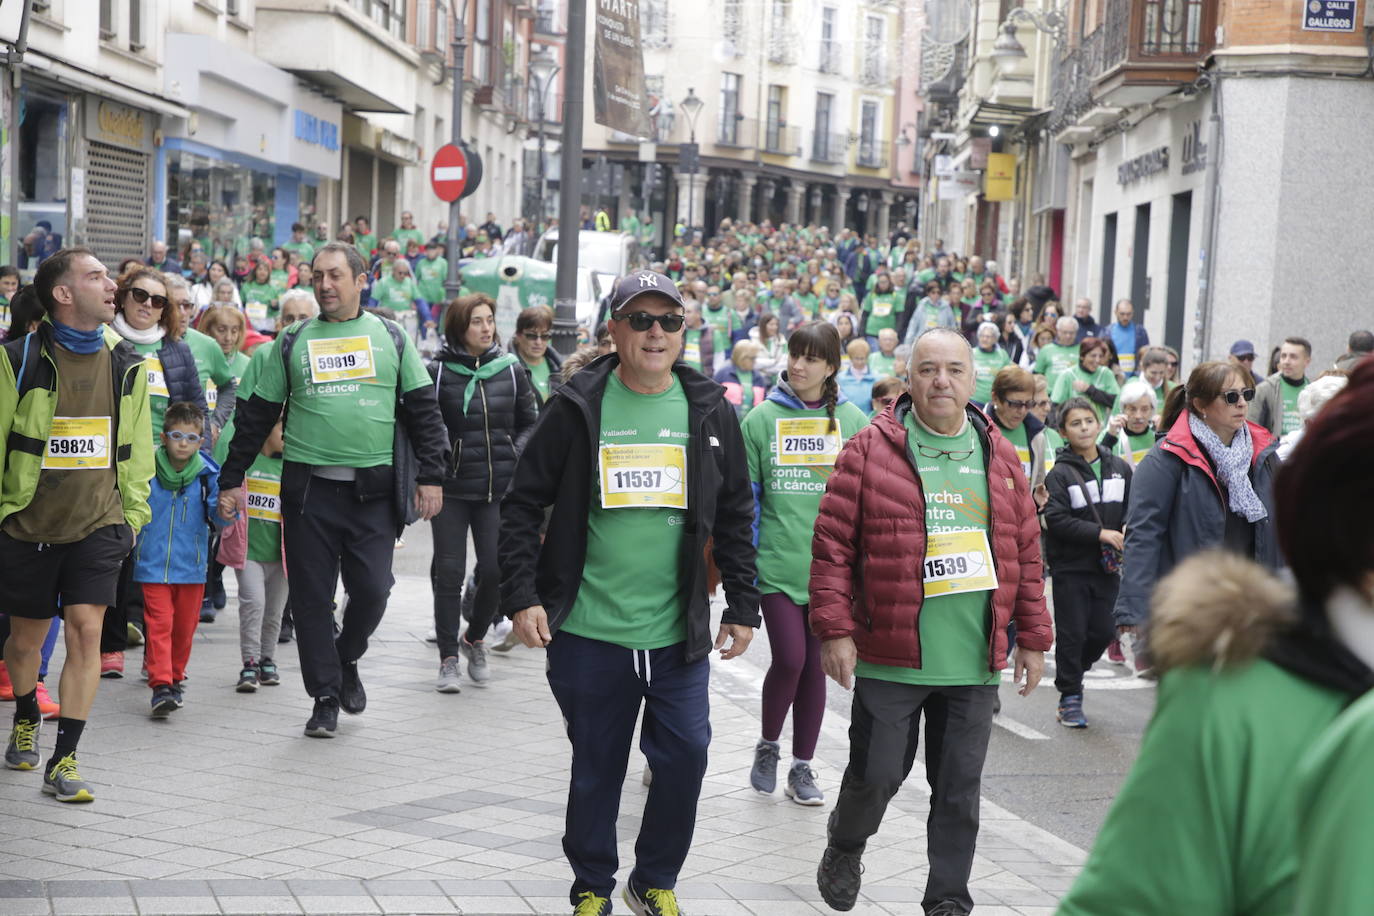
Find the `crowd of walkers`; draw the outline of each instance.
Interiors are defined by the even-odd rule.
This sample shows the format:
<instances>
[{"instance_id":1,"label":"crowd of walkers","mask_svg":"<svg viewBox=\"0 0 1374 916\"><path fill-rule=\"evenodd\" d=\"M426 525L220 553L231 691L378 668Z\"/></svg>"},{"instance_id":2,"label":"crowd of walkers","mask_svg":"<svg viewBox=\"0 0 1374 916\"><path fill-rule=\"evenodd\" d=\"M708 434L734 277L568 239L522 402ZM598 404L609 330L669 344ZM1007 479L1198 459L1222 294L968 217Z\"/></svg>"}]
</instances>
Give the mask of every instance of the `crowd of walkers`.
<instances>
[{"instance_id":1,"label":"crowd of walkers","mask_svg":"<svg viewBox=\"0 0 1374 916\"><path fill-rule=\"evenodd\" d=\"M1066 310L1043 278L1007 279L986 259L923 248L903 227L886 240L845 230L725 223L707 240L683 231L658 262L618 278L576 353L554 351L554 312L536 305L509 315L482 293L444 300L445 240L422 235L408 215L381 241L361 216L331 241L294 227L292 241L226 266L188 245L183 271L162 245L112 278L91 250L52 252L26 287L0 267L9 332L0 366L0 558L31 575L0 577L0 696L17 704L4 760L11 769L42 769L42 790L64 802L92 801L96 790L78 773L77 748L101 677L132 676L137 645L153 718L182 717L195 631L229 606L223 569L235 570L241 669L223 674L244 694L283 683L278 648L293 639L312 710L304 734L328 739L368 705L361 662L389 601L393 552L407 524L430 522L438 693L492 685L488 652L540 647L573 752L565 839L575 916L606 916L615 887L617 810L637 723L649 791L625 901L638 915L679 913L675 885L690 846L710 738L707 656L739 657L762 625L771 649L753 761L741 761L741 783L811 808L828 802L813 766L829 677L854 694L848 765L835 795L817 875L820 896L837 911L856 905L867 846L913 765L923 725L931 800L927 916L969 914L981 777L1005 668L1022 697L1036 689L1051 651L1060 725L1087 728L1083 676L1103 657L1162 683L1155 725L1064 913L1105 913L1126 893L1142 912L1341 912L1331 876L1349 856L1311 857L1294 836L1360 835L1362 791L1334 782L1370 744L1374 709L1355 701L1373 685L1374 562L1360 518L1374 490L1357 464L1374 444L1364 405L1374 393L1374 336L1358 331L1335 368L1314 374L1309 342L1287 337L1261 375L1249 340L1184 373L1176 350L1154 345L1126 299L1100 327L1086 298ZM492 218L462 235L484 253L503 235ZM56 697L43 681L58 638L67 646ZM57 720L52 756L39 752L43 720ZM1157 804L1161 792L1183 795L1188 818ZM440 337L432 360L415 345L425 327ZM715 620L708 596L721 587L726 609ZM791 759L778 777L789 718Z\"/></svg>"}]
</instances>

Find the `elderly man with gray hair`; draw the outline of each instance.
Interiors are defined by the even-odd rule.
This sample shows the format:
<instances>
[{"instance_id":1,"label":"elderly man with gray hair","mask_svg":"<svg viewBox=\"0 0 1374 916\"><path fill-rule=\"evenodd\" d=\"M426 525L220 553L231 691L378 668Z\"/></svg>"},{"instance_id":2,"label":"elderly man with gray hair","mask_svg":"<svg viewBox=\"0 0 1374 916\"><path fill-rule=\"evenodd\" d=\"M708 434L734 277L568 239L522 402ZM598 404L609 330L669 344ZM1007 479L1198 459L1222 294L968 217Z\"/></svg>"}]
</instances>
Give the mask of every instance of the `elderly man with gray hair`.
<instances>
[{"instance_id":1,"label":"elderly man with gray hair","mask_svg":"<svg viewBox=\"0 0 1374 916\"><path fill-rule=\"evenodd\" d=\"M1077 338L1079 323L1073 316L1063 316L1058 319L1055 326L1056 336L1054 342L1041 348L1038 353L1033 371L1045 377L1052 392L1060 375L1078 365L1080 350Z\"/></svg>"},{"instance_id":2,"label":"elderly man with gray hair","mask_svg":"<svg viewBox=\"0 0 1374 916\"><path fill-rule=\"evenodd\" d=\"M911 354L907 393L846 443L828 483L815 525L810 586L810 623L822 644L822 668L845 689L854 686L850 757L817 875L819 892L834 910L851 910L858 894L864 849L914 762L922 714L926 715L926 771L932 794L928 828L929 873L922 906L927 916L960 916L973 910L969 884L978 831L981 778L1002 670L1008 664L1008 623L1016 621L1015 678L1024 697L1037 687L1053 630L1046 608L1036 507L1014 447L982 412L970 406L975 376L972 350L958 331L937 328L920 335Z\"/></svg>"}]
</instances>

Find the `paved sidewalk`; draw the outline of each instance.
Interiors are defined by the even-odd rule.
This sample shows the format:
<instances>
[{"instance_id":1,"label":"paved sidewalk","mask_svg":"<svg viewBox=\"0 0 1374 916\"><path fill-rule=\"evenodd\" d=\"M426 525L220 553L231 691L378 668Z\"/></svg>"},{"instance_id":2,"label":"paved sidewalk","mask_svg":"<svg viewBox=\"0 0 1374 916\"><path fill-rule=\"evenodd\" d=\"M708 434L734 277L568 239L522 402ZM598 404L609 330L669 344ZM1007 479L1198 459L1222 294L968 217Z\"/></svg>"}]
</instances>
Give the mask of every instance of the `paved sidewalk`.
<instances>
[{"instance_id":1,"label":"paved sidewalk","mask_svg":"<svg viewBox=\"0 0 1374 916\"><path fill-rule=\"evenodd\" d=\"M361 668L370 703L363 717L342 716L336 740L311 740L301 734L311 703L301 690L294 645L279 647L284 684L242 696L232 689L239 668L235 600L215 624L201 626L193 656L185 707L164 722L148 719L149 690L137 678L139 649L130 653L126 680L104 681L83 743L82 770L98 791L91 806L63 806L39 794L40 775L0 769L0 916L100 914L568 914L569 871L560 851L569 749L543 675L543 651L493 653L491 688L464 687L460 696L435 694L436 651L423 640L431 618L428 580L401 575L388 614ZM691 916L788 916L828 912L813 884L828 808L806 808L751 792L746 781L758 724L759 669L743 659L714 665L712 688L714 738L694 845L678 889ZM1084 852L986 802L973 887L979 916L1048 916L1083 861ZM864 890L855 914L918 914L925 873L925 784L918 765L865 856ZM646 791L640 783L642 756L631 757L620 821L622 877L628 872ZM846 760L845 722L828 717L815 764L823 787L833 798ZM54 729L49 723L40 742L49 753Z\"/></svg>"}]
</instances>

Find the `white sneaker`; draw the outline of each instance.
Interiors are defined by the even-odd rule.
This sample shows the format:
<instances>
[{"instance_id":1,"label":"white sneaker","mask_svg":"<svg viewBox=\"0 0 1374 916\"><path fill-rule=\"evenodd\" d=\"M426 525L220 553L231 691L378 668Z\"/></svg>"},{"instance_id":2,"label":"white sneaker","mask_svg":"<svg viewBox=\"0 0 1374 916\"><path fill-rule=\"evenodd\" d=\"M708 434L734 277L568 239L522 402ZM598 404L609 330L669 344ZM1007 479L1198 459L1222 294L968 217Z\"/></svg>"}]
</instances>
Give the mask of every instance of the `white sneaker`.
<instances>
[{"instance_id":1,"label":"white sneaker","mask_svg":"<svg viewBox=\"0 0 1374 916\"><path fill-rule=\"evenodd\" d=\"M484 687L488 685L490 677L487 648L482 640L470 644L466 639L460 639L460 650L467 662L467 670L468 676L476 686Z\"/></svg>"},{"instance_id":2,"label":"white sneaker","mask_svg":"<svg viewBox=\"0 0 1374 916\"><path fill-rule=\"evenodd\" d=\"M459 660L455 655L442 659L435 688L438 693L454 694L461 693L459 669Z\"/></svg>"}]
</instances>

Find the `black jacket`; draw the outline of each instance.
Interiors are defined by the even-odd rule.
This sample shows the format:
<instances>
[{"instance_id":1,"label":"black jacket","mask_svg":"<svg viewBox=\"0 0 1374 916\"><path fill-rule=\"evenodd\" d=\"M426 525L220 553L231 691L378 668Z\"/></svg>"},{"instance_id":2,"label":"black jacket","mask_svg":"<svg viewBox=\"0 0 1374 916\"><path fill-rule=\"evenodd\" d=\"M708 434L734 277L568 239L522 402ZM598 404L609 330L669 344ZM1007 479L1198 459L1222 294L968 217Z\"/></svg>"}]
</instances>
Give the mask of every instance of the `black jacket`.
<instances>
[{"instance_id":1,"label":"black jacket","mask_svg":"<svg viewBox=\"0 0 1374 916\"><path fill-rule=\"evenodd\" d=\"M1131 467L1100 444L1098 452L1102 473L1102 484L1096 487L1097 477L1087 462L1069 447L1059 448L1056 461L1045 480L1049 498L1044 510L1046 559L1054 573L1102 573L1100 533L1105 530L1123 531L1130 492ZM1091 507L1073 471L1095 492Z\"/></svg>"},{"instance_id":2,"label":"black jacket","mask_svg":"<svg viewBox=\"0 0 1374 916\"><path fill-rule=\"evenodd\" d=\"M202 416L209 417L205 394L192 351L186 341L164 337L156 355L162 366L164 379L168 392L168 404L183 402L193 403L201 410Z\"/></svg>"},{"instance_id":3,"label":"black jacket","mask_svg":"<svg viewBox=\"0 0 1374 916\"><path fill-rule=\"evenodd\" d=\"M575 603L586 558L588 521L601 420L601 403L608 376L620 361L615 353L602 356L577 373L545 407L518 464L514 484L502 504L500 544L502 612L508 615L541 604L548 614L550 631L557 632ZM738 422L719 385L680 362L673 367L688 399L691 437L688 455L687 536L679 562L687 589L687 661L705 657L713 645L704 552L708 538L714 538L713 556L722 577L727 603L721 622L758 627L760 622L753 535L754 502L743 441ZM539 537L546 506L554 507L542 546ZM626 563L642 562L634 556L623 558Z\"/></svg>"},{"instance_id":4,"label":"black jacket","mask_svg":"<svg viewBox=\"0 0 1374 916\"><path fill-rule=\"evenodd\" d=\"M499 501L510 486L517 460L537 420L536 394L526 369L518 362L489 379L480 382L443 366L445 362L462 364L473 369L505 355L500 345L494 345L479 358L446 347L428 369L436 381L435 391L451 448L451 460L444 478L445 497L484 502ZM477 386L464 413L465 393L470 383Z\"/></svg>"}]
</instances>

